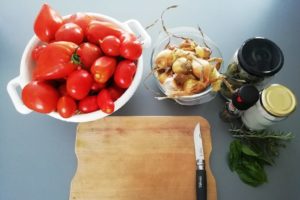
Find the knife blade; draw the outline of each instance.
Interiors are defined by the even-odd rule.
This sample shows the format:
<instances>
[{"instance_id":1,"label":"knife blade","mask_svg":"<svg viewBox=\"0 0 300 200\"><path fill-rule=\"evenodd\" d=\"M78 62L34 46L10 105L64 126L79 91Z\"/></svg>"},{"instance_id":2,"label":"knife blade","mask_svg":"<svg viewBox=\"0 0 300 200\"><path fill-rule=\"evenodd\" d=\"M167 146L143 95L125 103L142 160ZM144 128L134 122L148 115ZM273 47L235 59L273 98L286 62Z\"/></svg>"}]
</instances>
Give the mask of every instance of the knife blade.
<instances>
[{"instance_id":1,"label":"knife blade","mask_svg":"<svg viewBox=\"0 0 300 200\"><path fill-rule=\"evenodd\" d=\"M203 145L202 141L200 125L199 123L195 126L194 133L195 155L196 159L196 194L197 200L206 200L207 198L207 185L206 174L204 156Z\"/></svg>"}]
</instances>

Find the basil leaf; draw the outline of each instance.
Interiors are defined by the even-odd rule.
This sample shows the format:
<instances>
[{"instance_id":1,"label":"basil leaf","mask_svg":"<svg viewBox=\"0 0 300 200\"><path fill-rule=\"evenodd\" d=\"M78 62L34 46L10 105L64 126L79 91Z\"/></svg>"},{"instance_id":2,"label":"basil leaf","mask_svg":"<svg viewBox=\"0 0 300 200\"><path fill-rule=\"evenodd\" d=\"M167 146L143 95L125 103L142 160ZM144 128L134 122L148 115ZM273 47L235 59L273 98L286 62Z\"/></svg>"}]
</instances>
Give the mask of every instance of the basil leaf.
<instances>
[{"instance_id":1,"label":"basil leaf","mask_svg":"<svg viewBox=\"0 0 300 200\"><path fill-rule=\"evenodd\" d=\"M230 146L230 150L228 158L229 162L229 166L232 172L233 171L238 167L238 166L240 162L241 158L241 150L242 146L240 142L241 141L235 140L232 142L231 142Z\"/></svg>"},{"instance_id":2,"label":"basil leaf","mask_svg":"<svg viewBox=\"0 0 300 200\"><path fill-rule=\"evenodd\" d=\"M241 148L242 153L243 153L249 156L257 157L260 156L256 153L245 144L243 144Z\"/></svg>"},{"instance_id":3,"label":"basil leaf","mask_svg":"<svg viewBox=\"0 0 300 200\"><path fill-rule=\"evenodd\" d=\"M242 161L242 163L241 167L237 170L236 170L241 180L250 185L255 186L255 187L264 183L267 182L267 176L264 169L263 165L256 161L256 157L255 159L246 160L246 159Z\"/></svg>"}]
</instances>

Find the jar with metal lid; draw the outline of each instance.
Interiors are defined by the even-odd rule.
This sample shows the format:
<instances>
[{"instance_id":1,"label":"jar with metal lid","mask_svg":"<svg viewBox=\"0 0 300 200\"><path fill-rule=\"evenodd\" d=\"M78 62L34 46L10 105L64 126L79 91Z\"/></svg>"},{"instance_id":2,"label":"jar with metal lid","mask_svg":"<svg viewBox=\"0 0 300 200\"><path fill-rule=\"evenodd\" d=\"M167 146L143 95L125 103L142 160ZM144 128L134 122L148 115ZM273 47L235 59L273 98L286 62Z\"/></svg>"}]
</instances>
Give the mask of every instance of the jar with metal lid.
<instances>
[{"instance_id":1,"label":"jar with metal lid","mask_svg":"<svg viewBox=\"0 0 300 200\"><path fill-rule=\"evenodd\" d=\"M273 42L265 38L259 37L255 37L244 42L244 43L235 53L229 64L225 73L226 79L231 86L232 91L246 84L252 84L261 89L265 87L265 86L276 73L279 72L283 65L284 61L284 57L282 52L280 48ZM220 92L225 98L230 99L232 94L228 88L228 86L223 83Z\"/></svg>"},{"instance_id":2,"label":"jar with metal lid","mask_svg":"<svg viewBox=\"0 0 300 200\"><path fill-rule=\"evenodd\" d=\"M242 114L242 121L246 127L252 130L261 130L266 128L271 125L288 117L296 108L297 101L295 96L291 90L284 86L279 84L273 84L261 91L259 101L253 106L247 110Z\"/></svg>"}]
</instances>

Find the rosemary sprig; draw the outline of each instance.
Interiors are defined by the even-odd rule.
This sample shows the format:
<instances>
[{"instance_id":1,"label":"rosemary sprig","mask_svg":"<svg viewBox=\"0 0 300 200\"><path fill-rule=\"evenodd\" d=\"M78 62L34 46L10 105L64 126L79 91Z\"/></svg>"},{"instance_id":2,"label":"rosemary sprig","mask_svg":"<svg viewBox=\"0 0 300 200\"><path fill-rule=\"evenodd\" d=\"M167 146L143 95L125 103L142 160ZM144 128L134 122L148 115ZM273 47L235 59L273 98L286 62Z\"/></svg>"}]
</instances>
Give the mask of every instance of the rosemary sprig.
<instances>
[{"instance_id":1,"label":"rosemary sprig","mask_svg":"<svg viewBox=\"0 0 300 200\"><path fill-rule=\"evenodd\" d=\"M234 138L245 138L252 139L250 138L257 139L266 139L270 138L273 139L284 140L288 141L294 138L294 136L292 132L277 131L265 129L266 130L255 131L251 131L244 128L238 129L229 129L229 130Z\"/></svg>"}]
</instances>

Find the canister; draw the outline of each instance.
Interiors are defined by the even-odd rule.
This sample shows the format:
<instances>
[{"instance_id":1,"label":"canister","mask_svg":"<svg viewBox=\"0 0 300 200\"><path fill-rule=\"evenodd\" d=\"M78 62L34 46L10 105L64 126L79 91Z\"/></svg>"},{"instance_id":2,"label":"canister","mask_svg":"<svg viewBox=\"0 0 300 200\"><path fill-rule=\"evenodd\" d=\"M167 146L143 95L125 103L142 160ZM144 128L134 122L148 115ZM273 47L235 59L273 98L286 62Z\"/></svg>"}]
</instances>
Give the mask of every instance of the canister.
<instances>
[{"instance_id":1,"label":"canister","mask_svg":"<svg viewBox=\"0 0 300 200\"><path fill-rule=\"evenodd\" d=\"M253 106L247 110L242 114L242 121L246 127L247 127L251 130L260 130L265 129L275 123L282 120L287 118L296 108L297 101L295 96L291 90L284 86L279 84L273 84L268 87L264 89L260 92L260 98L258 102Z\"/></svg>"},{"instance_id":2,"label":"canister","mask_svg":"<svg viewBox=\"0 0 300 200\"><path fill-rule=\"evenodd\" d=\"M259 97L259 92L255 86L251 85L244 85L235 91L232 96L231 100L225 103L225 106L222 112L220 112L220 117L223 121L227 122L231 122L241 117L241 114L252 106L258 101Z\"/></svg>"},{"instance_id":3,"label":"canister","mask_svg":"<svg viewBox=\"0 0 300 200\"><path fill-rule=\"evenodd\" d=\"M243 85L247 84L251 84L255 85L258 89L262 89L268 84L271 79L276 73L280 71L284 63L284 57L282 52L280 48L272 41L268 39L260 37L257 37L246 40L243 44L234 54L229 64L225 73L226 79L231 86L231 90L235 90ZM225 98L230 99L232 94L225 84L222 84L221 93Z\"/></svg>"}]
</instances>

